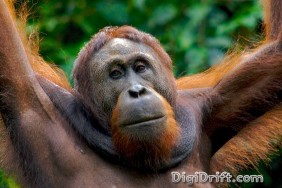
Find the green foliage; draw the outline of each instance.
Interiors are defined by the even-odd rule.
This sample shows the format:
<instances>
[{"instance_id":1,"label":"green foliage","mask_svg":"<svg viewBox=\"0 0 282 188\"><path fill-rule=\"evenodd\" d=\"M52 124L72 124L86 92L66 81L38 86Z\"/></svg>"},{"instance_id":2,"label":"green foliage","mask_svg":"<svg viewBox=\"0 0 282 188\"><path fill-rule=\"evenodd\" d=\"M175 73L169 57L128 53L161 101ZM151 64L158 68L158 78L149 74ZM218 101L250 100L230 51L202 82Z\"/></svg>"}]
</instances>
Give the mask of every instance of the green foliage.
<instances>
[{"instance_id":1,"label":"green foliage","mask_svg":"<svg viewBox=\"0 0 282 188\"><path fill-rule=\"evenodd\" d=\"M233 47L235 43L239 42L245 44L249 43L242 38L246 38L252 41L256 41L258 37L257 33L260 31L262 14L261 8L257 0L244 0L236 1L218 0L214 1L210 0L185 0L187 1L177 0L154 1L148 0L81 0L77 1L73 0L49 0L47 1L35 1L28 2L32 11L32 15L28 25L31 31L34 27L39 29L41 40L41 47L40 52L47 61L56 63L70 76L73 63L81 47L89 40L92 35L96 33L102 28L106 26L125 25L130 25L149 33L158 38L166 50L171 56L174 62L175 71L175 75L178 76L196 73L204 70L216 63L223 57L227 50ZM13 181L5 179L0 170L0 187L16 187Z\"/></svg>"},{"instance_id":2,"label":"green foliage","mask_svg":"<svg viewBox=\"0 0 282 188\"><path fill-rule=\"evenodd\" d=\"M3 188L7 188L8 187L7 182L2 171L0 169L0 187Z\"/></svg>"},{"instance_id":3,"label":"green foliage","mask_svg":"<svg viewBox=\"0 0 282 188\"><path fill-rule=\"evenodd\" d=\"M19 186L10 178L6 178L6 177L0 168L0 188L18 188Z\"/></svg>"},{"instance_id":4,"label":"green foliage","mask_svg":"<svg viewBox=\"0 0 282 188\"><path fill-rule=\"evenodd\" d=\"M233 46L239 35L252 40L254 40L258 38L254 32L259 29L262 13L261 8L257 1L253 0L243 1L215 1L207 0L195 1L191 0L183 1L178 0L176 1L170 0L159 2L160 1L138 0L106 0L100 1L82 0L78 1L70 0L57 1L53 0L46 2L42 1L32 7L34 11L33 18L29 24L31 26L35 26L40 30L42 39L41 46L41 53L47 61L54 62L62 67L69 76L72 69L72 65L80 49L89 38L103 27L111 25L131 25L151 34L160 40L167 51L172 57L174 62L176 76L190 74L205 70L212 65L218 62L224 55L227 49Z\"/></svg>"},{"instance_id":5,"label":"green foliage","mask_svg":"<svg viewBox=\"0 0 282 188\"><path fill-rule=\"evenodd\" d=\"M243 175L262 175L263 177L263 182L261 183L249 183L231 184L230 188L239 188L237 187L244 188L254 188L258 187L265 188L277 188L281 187L282 183L282 176L281 171L282 161L280 156L282 155L282 149L276 148L279 149L277 153L271 156L270 155L271 163L267 165L263 163L260 163L258 168L254 170L245 170L240 174Z\"/></svg>"}]
</instances>

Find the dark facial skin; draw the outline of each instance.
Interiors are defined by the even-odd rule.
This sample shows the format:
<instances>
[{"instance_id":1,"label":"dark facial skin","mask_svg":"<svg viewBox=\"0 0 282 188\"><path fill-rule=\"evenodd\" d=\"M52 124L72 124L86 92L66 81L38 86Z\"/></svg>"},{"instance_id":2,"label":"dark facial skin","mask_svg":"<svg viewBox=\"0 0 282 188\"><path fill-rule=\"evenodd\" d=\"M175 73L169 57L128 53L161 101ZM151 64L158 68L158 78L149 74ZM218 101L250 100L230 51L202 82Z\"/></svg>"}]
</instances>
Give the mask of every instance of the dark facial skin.
<instances>
[{"instance_id":1,"label":"dark facial skin","mask_svg":"<svg viewBox=\"0 0 282 188\"><path fill-rule=\"evenodd\" d=\"M91 74L94 86L92 92L96 105L102 107L103 111L108 115L107 119L110 120L110 116L117 103L119 97L123 98L124 111L126 111L126 103L131 103L131 106L136 106L136 108L130 110L135 116L134 120L126 119L121 120L120 124L131 124L140 121L150 119L160 118L166 115L162 111L162 105L160 100L153 90L161 94L169 103L173 103L173 88L169 83L168 76L164 74L164 69L160 59L156 53L148 46L144 44L131 41L127 39L116 38L111 40L100 50L94 55L91 61ZM150 109L149 114L144 111L145 107ZM130 117L127 112L124 112L126 116ZM153 116L151 117L146 117L144 120L144 116ZM141 98L143 100L135 100Z\"/></svg>"},{"instance_id":2,"label":"dark facial skin","mask_svg":"<svg viewBox=\"0 0 282 188\"><path fill-rule=\"evenodd\" d=\"M268 14L266 46L251 53L239 54L238 65L222 78L217 78L218 68L202 76L213 79L221 79L218 83L210 88L201 88L198 84L202 85L207 80L200 76L194 80L199 89L178 90L178 96L172 94L176 93L171 68L165 68L162 61L167 62L164 53L158 53L162 58L158 58L155 52L159 52L161 47L149 36L127 26L104 29L90 41L80 54L74 76L77 88L69 92L46 79L35 74L30 65L29 57L33 57L26 49L15 25L6 2L0 0L0 59L1 63L0 74L0 92L1 130L5 132L2 142L0 163L1 167L8 167L7 171L14 173L22 182L22 187L152 187L188 187L187 183L172 183L171 172L186 172L191 175L201 171L212 174L229 170L236 173L262 160L261 156L266 156L278 148L281 135L281 103L282 81L281 56L282 47L281 21L281 1L276 0L268 1L267 6L273 8ZM135 130L135 137L141 136L142 142L134 141L129 133L117 136L101 128L105 124L99 113L100 108L107 114L108 122L112 113L118 128L129 126ZM147 46L125 40L115 45L109 46L115 39L111 41L100 51L96 52L107 39L114 36L123 36L152 46L154 51ZM107 69L107 65L118 59L123 72L111 67ZM211 152L220 137L223 137L222 146L216 153ZM134 53L152 57L149 61L134 58ZM123 155L118 153L114 145L126 145ZM225 128L230 128L237 136L226 135ZM193 184L197 187L212 187L210 183ZM166 124L155 122L162 121L163 115L168 118ZM173 145L172 139L179 139L177 144ZM140 133L139 127L145 129L144 133ZM180 134L174 134L180 126ZM159 137L158 131L166 133ZM146 134L155 139L146 139ZM148 66L138 65L140 61ZM95 104L88 98L96 99ZM135 151L135 157L129 154ZM222 132L217 137L216 131ZM128 136L127 140L121 138ZM207 76L212 72L212 77Z\"/></svg>"},{"instance_id":3,"label":"dark facial skin","mask_svg":"<svg viewBox=\"0 0 282 188\"><path fill-rule=\"evenodd\" d=\"M132 164L138 164L152 168L162 165L171 155L173 146L176 144L179 136L179 128L175 120L172 105L175 101L174 78L171 82L172 73L168 73L159 57L152 48L144 44L131 41L127 39L116 38L111 40L96 53L90 61L91 80L93 81L92 94L95 105L101 108L105 115L112 132L114 145L121 155L130 160Z\"/></svg>"}]
</instances>

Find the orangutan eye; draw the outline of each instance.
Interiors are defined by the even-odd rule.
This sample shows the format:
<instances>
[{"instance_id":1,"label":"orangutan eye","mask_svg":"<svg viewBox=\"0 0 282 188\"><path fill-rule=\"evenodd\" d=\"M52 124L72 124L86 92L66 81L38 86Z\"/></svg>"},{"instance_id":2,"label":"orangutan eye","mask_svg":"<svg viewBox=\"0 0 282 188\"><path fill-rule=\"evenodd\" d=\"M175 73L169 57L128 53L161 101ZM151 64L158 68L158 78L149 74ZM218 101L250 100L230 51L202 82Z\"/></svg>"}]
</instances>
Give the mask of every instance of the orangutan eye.
<instances>
[{"instance_id":1,"label":"orangutan eye","mask_svg":"<svg viewBox=\"0 0 282 188\"><path fill-rule=\"evenodd\" d=\"M123 70L117 68L113 68L115 69L111 70L110 75L111 78L114 79L120 79L124 74Z\"/></svg>"},{"instance_id":2,"label":"orangutan eye","mask_svg":"<svg viewBox=\"0 0 282 188\"><path fill-rule=\"evenodd\" d=\"M134 69L136 73L144 73L147 69L146 65L142 62L138 62Z\"/></svg>"}]
</instances>

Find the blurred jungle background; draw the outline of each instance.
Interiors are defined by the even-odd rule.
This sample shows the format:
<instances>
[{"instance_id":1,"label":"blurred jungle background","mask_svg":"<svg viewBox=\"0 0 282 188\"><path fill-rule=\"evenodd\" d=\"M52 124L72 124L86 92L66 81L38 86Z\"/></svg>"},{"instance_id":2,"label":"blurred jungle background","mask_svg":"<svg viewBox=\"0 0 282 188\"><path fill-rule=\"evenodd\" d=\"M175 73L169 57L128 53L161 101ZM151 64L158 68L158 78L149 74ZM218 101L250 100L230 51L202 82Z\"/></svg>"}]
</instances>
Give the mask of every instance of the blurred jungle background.
<instances>
[{"instance_id":1,"label":"blurred jungle background","mask_svg":"<svg viewBox=\"0 0 282 188\"><path fill-rule=\"evenodd\" d=\"M89 40L92 35L96 33L102 28L106 26L130 25L151 34L160 40L165 49L171 56L174 62L174 69L176 77L192 74L205 70L209 67L219 62L229 49L236 47L242 49L261 39L262 25L262 8L258 0L166 0L162 1L140 0L81 0L77 1L73 0L52 0L34 1L27 1L29 9L31 13L28 24L28 28L29 32L35 29L39 29L41 42L40 53L46 61L56 64L62 68L70 78L73 63L81 47ZM264 183L260 184L241 184L240 187L282 187L281 159L276 155L273 155L273 162L266 166L262 165L256 171L247 171L242 173L249 174L262 174L264 177ZM13 181L4 177L0 170L0 187L17 187Z\"/></svg>"}]
</instances>

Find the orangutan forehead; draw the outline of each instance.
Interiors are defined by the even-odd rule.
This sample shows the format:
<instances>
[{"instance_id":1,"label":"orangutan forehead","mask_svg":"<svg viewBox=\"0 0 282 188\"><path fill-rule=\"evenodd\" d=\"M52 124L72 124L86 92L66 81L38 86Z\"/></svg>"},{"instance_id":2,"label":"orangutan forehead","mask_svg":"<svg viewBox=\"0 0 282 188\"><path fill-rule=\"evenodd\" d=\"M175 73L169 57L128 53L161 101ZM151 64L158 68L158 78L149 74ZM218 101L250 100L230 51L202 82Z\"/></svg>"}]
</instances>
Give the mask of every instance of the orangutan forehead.
<instances>
[{"instance_id":1,"label":"orangutan forehead","mask_svg":"<svg viewBox=\"0 0 282 188\"><path fill-rule=\"evenodd\" d=\"M136 55L140 55L144 54L152 56L152 58L157 58L157 54L153 51L151 47L143 43L140 43L132 41L128 39L120 38L115 38L113 39L112 39L103 46L99 51L94 54L94 59L98 61L102 61L105 62L112 58L119 56L120 58L124 57L125 59L127 56Z\"/></svg>"}]
</instances>

